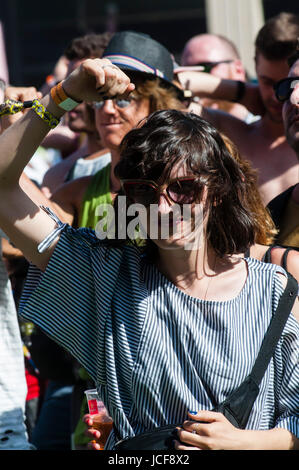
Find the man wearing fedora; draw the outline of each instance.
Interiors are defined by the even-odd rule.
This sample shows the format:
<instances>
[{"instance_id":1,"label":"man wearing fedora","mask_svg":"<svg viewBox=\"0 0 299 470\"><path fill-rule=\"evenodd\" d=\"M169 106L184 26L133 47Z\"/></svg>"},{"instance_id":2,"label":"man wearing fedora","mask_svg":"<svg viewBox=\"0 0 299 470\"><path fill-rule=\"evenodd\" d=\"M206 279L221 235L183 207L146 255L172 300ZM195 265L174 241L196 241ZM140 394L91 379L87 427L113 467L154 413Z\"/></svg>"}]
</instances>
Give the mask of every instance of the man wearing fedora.
<instances>
[{"instance_id":1,"label":"man wearing fedora","mask_svg":"<svg viewBox=\"0 0 299 470\"><path fill-rule=\"evenodd\" d=\"M99 97L99 101L94 103L96 126L103 146L111 152L111 163L94 175L80 178L62 185L52 196L51 200L54 204L53 208L62 220L72 225L94 228L99 219L96 213L96 208L101 204L111 203L120 187L120 183L114 175L114 168L119 159L119 146L124 136L143 119L155 111L165 109L185 109L186 105L184 91L174 81L174 63L170 52L161 44L145 34L129 31L124 31L115 34L106 48L102 58L110 60L108 67L117 66L127 74L135 85L135 89L126 100L106 99L103 95Z\"/></svg>"}]
</instances>

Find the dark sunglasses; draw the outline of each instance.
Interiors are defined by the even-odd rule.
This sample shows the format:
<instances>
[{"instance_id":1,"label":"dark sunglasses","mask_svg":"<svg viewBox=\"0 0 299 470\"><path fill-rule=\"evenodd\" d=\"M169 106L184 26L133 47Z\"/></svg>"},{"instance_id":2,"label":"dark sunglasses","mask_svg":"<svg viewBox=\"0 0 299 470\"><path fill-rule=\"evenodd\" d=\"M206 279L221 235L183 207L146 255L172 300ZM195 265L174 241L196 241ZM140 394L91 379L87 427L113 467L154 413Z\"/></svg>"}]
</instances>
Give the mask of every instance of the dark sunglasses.
<instances>
[{"instance_id":1,"label":"dark sunglasses","mask_svg":"<svg viewBox=\"0 0 299 470\"><path fill-rule=\"evenodd\" d=\"M183 177L172 181L165 187L158 186L154 181L148 180L131 180L127 179L121 181L122 186L126 196L132 201L143 205L147 207L151 204L158 204L161 194L165 195L167 199L180 205L187 204L191 204L196 200L200 186L202 186L197 178L191 177Z\"/></svg>"},{"instance_id":2,"label":"dark sunglasses","mask_svg":"<svg viewBox=\"0 0 299 470\"><path fill-rule=\"evenodd\" d=\"M289 77L281 80L274 85L275 94L278 101L283 102L289 99L293 90L295 87L299 82L299 77Z\"/></svg>"},{"instance_id":3,"label":"dark sunglasses","mask_svg":"<svg viewBox=\"0 0 299 470\"><path fill-rule=\"evenodd\" d=\"M202 62L192 65L204 67L203 68L202 72L206 73L210 73L214 67L215 67L220 64L225 63L231 63L234 61L232 60L221 60L223 61L209 62Z\"/></svg>"}]
</instances>

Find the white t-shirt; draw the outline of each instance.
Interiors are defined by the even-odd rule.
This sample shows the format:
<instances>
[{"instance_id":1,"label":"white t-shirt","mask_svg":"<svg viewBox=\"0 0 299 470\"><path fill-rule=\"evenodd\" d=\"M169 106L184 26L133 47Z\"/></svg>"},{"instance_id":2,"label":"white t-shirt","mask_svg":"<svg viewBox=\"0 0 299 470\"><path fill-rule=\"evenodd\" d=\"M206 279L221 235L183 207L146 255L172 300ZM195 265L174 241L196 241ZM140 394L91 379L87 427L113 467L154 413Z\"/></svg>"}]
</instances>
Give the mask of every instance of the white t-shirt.
<instances>
[{"instance_id":1,"label":"white t-shirt","mask_svg":"<svg viewBox=\"0 0 299 470\"><path fill-rule=\"evenodd\" d=\"M2 260L2 248L0 243L0 450L31 450L35 448L28 441L25 423L25 406L27 390L22 344L16 310L9 279L7 273L6 267ZM7 238L4 233L0 230L0 237Z\"/></svg>"},{"instance_id":2,"label":"white t-shirt","mask_svg":"<svg viewBox=\"0 0 299 470\"><path fill-rule=\"evenodd\" d=\"M108 165L111 161L111 156L110 152L93 159L89 160L85 158L79 158L75 163L68 175L67 180L68 181L74 180L81 177L93 175Z\"/></svg>"}]
</instances>

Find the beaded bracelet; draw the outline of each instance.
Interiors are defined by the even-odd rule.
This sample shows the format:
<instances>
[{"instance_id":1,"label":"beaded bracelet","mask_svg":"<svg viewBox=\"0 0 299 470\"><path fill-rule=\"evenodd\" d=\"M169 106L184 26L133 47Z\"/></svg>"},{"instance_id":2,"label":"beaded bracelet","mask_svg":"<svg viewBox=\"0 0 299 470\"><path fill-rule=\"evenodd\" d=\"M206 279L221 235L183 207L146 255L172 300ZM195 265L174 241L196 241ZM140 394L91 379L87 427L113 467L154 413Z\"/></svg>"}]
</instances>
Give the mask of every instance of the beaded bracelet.
<instances>
[{"instance_id":1,"label":"beaded bracelet","mask_svg":"<svg viewBox=\"0 0 299 470\"><path fill-rule=\"evenodd\" d=\"M51 129L55 128L59 124L60 120L52 115L37 99L33 100L34 101L29 101L21 102L13 100L7 100L2 104L0 106L0 117L6 115L10 115L15 114L27 108L32 108L39 117L48 124Z\"/></svg>"}]
</instances>

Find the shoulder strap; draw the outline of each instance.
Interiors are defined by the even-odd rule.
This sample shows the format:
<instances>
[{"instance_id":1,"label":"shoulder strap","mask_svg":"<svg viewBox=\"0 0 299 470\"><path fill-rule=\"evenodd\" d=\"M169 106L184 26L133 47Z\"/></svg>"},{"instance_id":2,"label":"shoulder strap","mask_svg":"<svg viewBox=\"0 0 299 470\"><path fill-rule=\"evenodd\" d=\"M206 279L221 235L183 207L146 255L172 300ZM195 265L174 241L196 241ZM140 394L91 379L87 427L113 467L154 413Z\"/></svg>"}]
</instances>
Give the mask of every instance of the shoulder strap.
<instances>
[{"instance_id":1,"label":"shoulder strap","mask_svg":"<svg viewBox=\"0 0 299 470\"><path fill-rule=\"evenodd\" d=\"M285 250L283 254L282 263L281 261L281 265L287 272L287 259L289 252L289 251L293 250L298 251L298 248L295 248L290 246L276 245L275 244L270 246L269 247L268 249L265 253L262 259L263 262L269 263L273 263L272 260L272 249L277 247L278 248L284 248Z\"/></svg>"},{"instance_id":2,"label":"shoulder strap","mask_svg":"<svg viewBox=\"0 0 299 470\"><path fill-rule=\"evenodd\" d=\"M275 313L270 323L263 341L258 355L250 375L257 385L260 383L267 368L270 360L274 353L278 341L281 335L286 322L296 298L298 290L298 284L295 278L288 272L288 280L287 285L280 299Z\"/></svg>"},{"instance_id":3,"label":"shoulder strap","mask_svg":"<svg viewBox=\"0 0 299 470\"><path fill-rule=\"evenodd\" d=\"M250 375L246 377L239 387L228 396L225 401L219 404L214 410L223 413L230 422L238 428L245 429L253 406L259 392L259 385L268 366L270 360L274 353L275 348L280 337L296 297L298 288L298 283L288 272L288 281L285 290L282 295L275 313L270 323L264 338L259 352Z\"/></svg>"},{"instance_id":4,"label":"shoulder strap","mask_svg":"<svg viewBox=\"0 0 299 470\"><path fill-rule=\"evenodd\" d=\"M266 252L265 253L262 259L263 262L267 263L271 263L271 255L272 249L277 245L270 245Z\"/></svg>"},{"instance_id":5,"label":"shoulder strap","mask_svg":"<svg viewBox=\"0 0 299 470\"><path fill-rule=\"evenodd\" d=\"M294 248L289 247L285 249L282 260L282 266L287 272L287 258L289 251L290 251Z\"/></svg>"}]
</instances>

